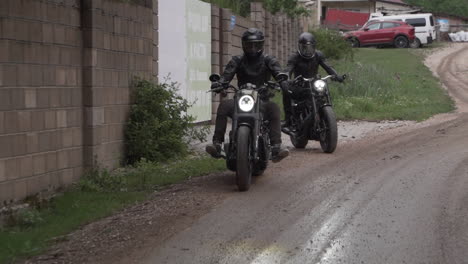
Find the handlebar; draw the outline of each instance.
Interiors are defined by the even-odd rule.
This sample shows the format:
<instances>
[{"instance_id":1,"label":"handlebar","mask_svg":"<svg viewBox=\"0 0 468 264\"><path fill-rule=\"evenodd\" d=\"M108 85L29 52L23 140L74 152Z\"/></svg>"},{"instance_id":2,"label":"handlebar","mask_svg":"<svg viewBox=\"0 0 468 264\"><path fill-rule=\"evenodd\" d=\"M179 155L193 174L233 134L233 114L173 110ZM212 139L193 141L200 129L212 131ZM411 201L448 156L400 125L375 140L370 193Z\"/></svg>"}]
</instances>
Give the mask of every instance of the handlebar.
<instances>
[{"instance_id":1,"label":"handlebar","mask_svg":"<svg viewBox=\"0 0 468 264\"><path fill-rule=\"evenodd\" d=\"M221 83L217 82L220 86L221 87L211 89L206 92L213 92L218 93L223 91L224 90L231 88L235 91L241 90L240 89L228 83ZM276 90L281 90L279 85L277 82L269 81L263 85L258 87L256 85L255 90L262 90L266 88L268 88ZM215 82L214 82L212 83L217 83Z\"/></svg>"},{"instance_id":2,"label":"handlebar","mask_svg":"<svg viewBox=\"0 0 468 264\"><path fill-rule=\"evenodd\" d=\"M333 79L339 77L335 75L328 75L322 78L305 78L301 75L300 75L296 77L293 82L296 84L296 83L301 82L313 82L317 80L321 80L325 81L329 79ZM347 74L345 74L340 77L344 80L348 77Z\"/></svg>"}]
</instances>

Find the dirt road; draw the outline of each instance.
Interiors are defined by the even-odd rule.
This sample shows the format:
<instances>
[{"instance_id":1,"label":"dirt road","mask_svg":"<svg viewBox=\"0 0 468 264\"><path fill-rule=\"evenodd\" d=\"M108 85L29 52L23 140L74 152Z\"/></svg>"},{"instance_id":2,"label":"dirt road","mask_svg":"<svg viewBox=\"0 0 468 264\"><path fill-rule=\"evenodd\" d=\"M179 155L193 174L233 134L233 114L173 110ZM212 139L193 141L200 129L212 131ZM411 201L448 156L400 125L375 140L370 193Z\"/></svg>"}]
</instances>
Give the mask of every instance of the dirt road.
<instances>
[{"instance_id":1,"label":"dirt road","mask_svg":"<svg viewBox=\"0 0 468 264\"><path fill-rule=\"evenodd\" d=\"M68 251L62 247L61 257L74 262L145 263L468 263L468 160L468 44L459 44L428 57L427 63L443 80L451 95L456 98L458 109L456 113L441 115L425 122L371 134L366 138L341 144L333 155L323 154L316 143L304 151L294 151L288 161L271 166L265 175L257 178L250 191L245 193L236 193L232 174L209 176L175 188L145 205L127 210L119 216L114 216L120 224L109 231L127 234L130 238L119 247L107 240L96 239L84 244L87 235L100 232L104 227L112 226L113 217L90 226L78 232L67 248L81 247L84 252L91 251L87 255ZM168 210L164 216L147 216L156 208ZM166 196L172 193L174 198L168 201ZM145 224L131 226L139 221Z\"/></svg>"}]
</instances>

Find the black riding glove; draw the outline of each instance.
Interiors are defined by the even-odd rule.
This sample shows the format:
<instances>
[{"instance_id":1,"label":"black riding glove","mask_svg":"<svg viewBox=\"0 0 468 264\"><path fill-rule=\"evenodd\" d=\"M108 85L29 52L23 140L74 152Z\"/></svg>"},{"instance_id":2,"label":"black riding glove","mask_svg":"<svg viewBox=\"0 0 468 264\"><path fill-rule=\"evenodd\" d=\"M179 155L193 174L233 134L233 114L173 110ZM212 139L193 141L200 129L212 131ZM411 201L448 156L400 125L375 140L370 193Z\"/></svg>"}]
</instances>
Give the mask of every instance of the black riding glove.
<instances>
[{"instance_id":1,"label":"black riding glove","mask_svg":"<svg viewBox=\"0 0 468 264\"><path fill-rule=\"evenodd\" d=\"M222 84L219 82L213 82L211 85L211 89L216 89L222 87Z\"/></svg>"},{"instance_id":2,"label":"black riding glove","mask_svg":"<svg viewBox=\"0 0 468 264\"><path fill-rule=\"evenodd\" d=\"M333 77L333 80L341 83L344 81L344 76L336 75Z\"/></svg>"},{"instance_id":3,"label":"black riding glove","mask_svg":"<svg viewBox=\"0 0 468 264\"><path fill-rule=\"evenodd\" d=\"M288 93L289 91L289 85L288 81L282 81L280 84L281 89L283 93Z\"/></svg>"}]
</instances>

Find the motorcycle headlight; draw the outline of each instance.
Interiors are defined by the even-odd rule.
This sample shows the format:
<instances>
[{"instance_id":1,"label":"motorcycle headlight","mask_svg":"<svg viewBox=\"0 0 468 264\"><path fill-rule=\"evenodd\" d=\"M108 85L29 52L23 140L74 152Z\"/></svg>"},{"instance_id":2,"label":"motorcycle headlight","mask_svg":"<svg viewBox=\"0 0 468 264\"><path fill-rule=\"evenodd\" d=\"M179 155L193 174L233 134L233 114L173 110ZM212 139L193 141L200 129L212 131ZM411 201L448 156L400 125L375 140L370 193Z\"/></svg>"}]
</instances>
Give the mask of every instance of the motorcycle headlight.
<instances>
[{"instance_id":1,"label":"motorcycle headlight","mask_svg":"<svg viewBox=\"0 0 468 264\"><path fill-rule=\"evenodd\" d=\"M324 91L326 86L327 85L325 81L321 80L318 80L314 82L314 87L316 91L320 93Z\"/></svg>"},{"instance_id":2,"label":"motorcycle headlight","mask_svg":"<svg viewBox=\"0 0 468 264\"><path fill-rule=\"evenodd\" d=\"M240 109L245 112L248 112L252 110L255 104L255 101L253 97L249 95L244 95L239 99L238 104Z\"/></svg>"}]
</instances>

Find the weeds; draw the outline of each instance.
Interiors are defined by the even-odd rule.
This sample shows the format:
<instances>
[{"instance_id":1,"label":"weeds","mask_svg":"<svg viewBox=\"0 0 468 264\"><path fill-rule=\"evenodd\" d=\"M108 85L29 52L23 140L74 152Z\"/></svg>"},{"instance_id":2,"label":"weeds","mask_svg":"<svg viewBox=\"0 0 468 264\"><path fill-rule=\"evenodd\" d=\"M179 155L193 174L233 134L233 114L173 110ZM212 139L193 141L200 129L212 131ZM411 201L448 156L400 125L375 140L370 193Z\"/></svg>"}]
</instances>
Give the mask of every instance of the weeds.
<instances>
[{"instance_id":1,"label":"weeds","mask_svg":"<svg viewBox=\"0 0 468 264\"><path fill-rule=\"evenodd\" d=\"M82 225L106 216L129 205L143 200L156 189L168 184L176 183L191 177L201 176L210 173L225 170L225 165L223 161L205 157L191 157L162 164L141 160L131 167L112 172L102 168L96 168L88 172L75 187L56 197L49 202L47 207L43 206L39 209L32 208L21 210L11 220L11 224L0 230L0 263L17 261L19 257L23 258L41 253L53 242L53 238L62 236L76 229Z\"/></svg>"},{"instance_id":2,"label":"weeds","mask_svg":"<svg viewBox=\"0 0 468 264\"><path fill-rule=\"evenodd\" d=\"M78 184L80 190L87 192L120 191L126 184L126 178L120 173L112 173L107 169L96 166L95 168L91 168L83 175Z\"/></svg>"},{"instance_id":3,"label":"weeds","mask_svg":"<svg viewBox=\"0 0 468 264\"><path fill-rule=\"evenodd\" d=\"M25 207L27 208L22 208L18 210L18 211L11 214L7 222L7 226L17 226L23 229L33 227L43 222L44 220L41 216L40 212L37 209L33 208Z\"/></svg>"}]
</instances>

